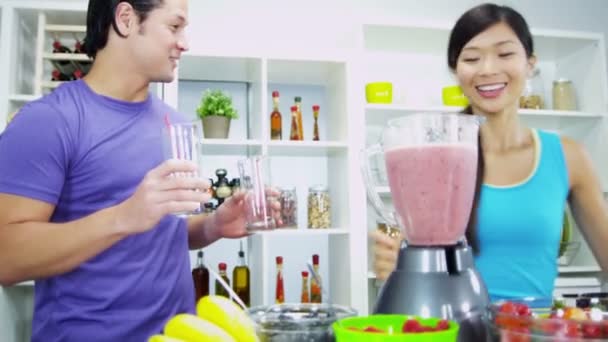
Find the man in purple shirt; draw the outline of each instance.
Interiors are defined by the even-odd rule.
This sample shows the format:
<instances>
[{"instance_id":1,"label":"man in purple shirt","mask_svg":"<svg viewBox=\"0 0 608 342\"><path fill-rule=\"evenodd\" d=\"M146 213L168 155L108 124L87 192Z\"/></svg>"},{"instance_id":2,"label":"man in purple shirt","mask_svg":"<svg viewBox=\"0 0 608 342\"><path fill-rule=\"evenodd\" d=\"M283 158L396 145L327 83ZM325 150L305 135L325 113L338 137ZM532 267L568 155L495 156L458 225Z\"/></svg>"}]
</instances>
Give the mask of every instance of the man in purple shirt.
<instances>
[{"instance_id":1,"label":"man in purple shirt","mask_svg":"<svg viewBox=\"0 0 608 342\"><path fill-rule=\"evenodd\" d=\"M94 60L92 69L84 79L64 84L47 96L25 105L0 137L0 283L5 286L29 279L36 279L32 341L145 341L149 336L159 332L168 319L177 313L194 311L194 295L187 248L201 248L223 237L236 238L246 236L242 194L235 195L211 216L183 219L171 214L193 209L210 198L206 190L210 185L201 179L168 177L172 172L191 172L197 165L183 161L163 161L161 132L165 115L178 122L176 113L148 91L149 82L172 82L177 61L188 48L184 33L187 22L187 0L90 0L87 21L86 51Z\"/></svg>"}]
</instances>

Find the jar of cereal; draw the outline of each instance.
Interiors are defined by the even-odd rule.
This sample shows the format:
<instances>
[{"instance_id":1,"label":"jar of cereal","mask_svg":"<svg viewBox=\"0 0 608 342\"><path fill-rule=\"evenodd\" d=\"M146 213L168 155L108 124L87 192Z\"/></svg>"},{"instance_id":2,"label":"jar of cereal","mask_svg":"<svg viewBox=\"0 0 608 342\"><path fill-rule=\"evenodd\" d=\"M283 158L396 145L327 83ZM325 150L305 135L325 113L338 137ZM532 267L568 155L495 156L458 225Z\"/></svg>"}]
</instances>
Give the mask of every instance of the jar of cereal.
<instances>
[{"instance_id":1,"label":"jar of cereal","mask_svg":"<svg viewBox=\"0 0 608 342\"><path fill-rule=\"evenodd\" d=\"M331 221L331 209L329 191L327 187L322 185L317 185L309 188L307 205L308 203L308 228L313 229L326 229L330 227Z\"/></svg>"}]
</instances>

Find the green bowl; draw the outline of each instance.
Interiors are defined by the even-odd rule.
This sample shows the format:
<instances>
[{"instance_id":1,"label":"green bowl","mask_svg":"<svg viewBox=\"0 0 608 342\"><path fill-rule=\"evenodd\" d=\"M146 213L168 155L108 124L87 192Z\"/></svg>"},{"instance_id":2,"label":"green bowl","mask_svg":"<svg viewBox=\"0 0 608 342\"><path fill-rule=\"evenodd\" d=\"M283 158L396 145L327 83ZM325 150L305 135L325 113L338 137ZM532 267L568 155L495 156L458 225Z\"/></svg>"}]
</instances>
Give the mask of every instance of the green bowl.
<instances>
[{"instance_id":1,"label":"green bowl","mask_svg":"<svg viewBox=\"0 0 608 342\"><path fill-rule=\"evenodd\" d=\"M372 315L364 317L349 317L335 322L332 327L334 331L337 342L372 342L381 341L394 342L398 341L411 342L456 342L459 329L459 325L455 322L449 320L450 329L436 332L412 333L402 333L402 326L408 319L413 318L425 326L434 326L441 320L437 318L421 318L416 316L398 315ZM373 326L386 331L393 331L393 333L383 333L367 332L350 330L350 328L364 329L369 326Z\"/></svg>"},{"instance_id":2,"label":"green bowl","mask_svg":"<svg viewBox=\"0 0 608 342\"><path fill-rule=\"evenodd\" d=\"M368 83L365 89L366 95L366 99L368 103L377 103L388 104L392 103L392 83L388 82L375 82L373 83Z\"/></svg>"}]
</instances>

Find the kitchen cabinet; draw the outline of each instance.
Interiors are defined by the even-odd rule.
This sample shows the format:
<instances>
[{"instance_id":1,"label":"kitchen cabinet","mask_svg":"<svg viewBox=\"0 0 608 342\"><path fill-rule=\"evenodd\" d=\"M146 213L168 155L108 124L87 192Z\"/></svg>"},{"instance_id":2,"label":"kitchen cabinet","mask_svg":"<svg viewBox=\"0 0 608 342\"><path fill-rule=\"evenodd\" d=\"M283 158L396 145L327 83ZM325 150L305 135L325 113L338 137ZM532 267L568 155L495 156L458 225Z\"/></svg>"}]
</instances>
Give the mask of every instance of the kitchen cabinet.
<instances>
[{"instance_id":1,"label":"kitchen cabinet","mask_svg":"<svg viewBox=\"0 0 608 342\"><path fill-rule=\"evenodd\" d=\"M604 192L608 191L608 147L606 140L608 130L605 118L608 107L607 75L604 39L603 35L591 32L579 32L537 29L532 27L535 50L544 84L544 97L547 108L538 110L526 109L520 111L521 118L528 126L557 132L568 136L583 144L590 154L601 180ZM393 104L372 104L362 103L367 145L375 143L379 137L382 127L389 119L417 112L458 112L464 108L442 106L441 88L458 83L449 69L445 58L451 25L383 22L363 24L360 41L361 51L359 65L361 84L359 97L364 98L363 87L368 82L388 81L393 83ZM600 269L588 246L576 227L573 240L581 242L581 248L568 266L559 266L560 277L556 283L556 293L572 290L575 283L595 285L580 288L597 289L601 286ZM577 111L560 111L551 109L552 99L552 81L564 77L572 80L577 95L578 107ZM367 253L367 264L370 268L368 285L372 288L365 292L373 296L377 295L376 280L371 270L372 254ZM369 231L376 229L376 216L370 205L366 212ZM387 186L378 189L390 206L390 193ZM369 299L370 306L375 301ZM368 247L371 252L371 242Z\"/></svg>"}]
</instances>

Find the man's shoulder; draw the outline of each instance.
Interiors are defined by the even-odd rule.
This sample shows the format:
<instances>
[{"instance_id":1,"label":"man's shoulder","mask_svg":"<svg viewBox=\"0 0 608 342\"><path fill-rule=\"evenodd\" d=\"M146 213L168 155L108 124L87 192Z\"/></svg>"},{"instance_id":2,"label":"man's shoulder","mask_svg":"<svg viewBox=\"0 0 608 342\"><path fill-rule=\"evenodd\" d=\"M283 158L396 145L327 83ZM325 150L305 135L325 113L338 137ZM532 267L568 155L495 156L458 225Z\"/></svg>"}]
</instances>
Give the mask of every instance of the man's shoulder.
<instances>
[{"instance_id":1,"label":"man's shoulder","mask_svg":"<svg viewBox=\"0 0 608 342\"><path fill-rule=\"evenodd\" d=\"M19 109L15 115L15 119L18 116L24 116L26 115L36 117L37 119L50 120L58 119L67 120L74 117L73 113L77 112L78 102L82 97L78 93L76 82L68 82L55 89L51 93L47 94L36 100L29 102Z\"/></svg>"}]
</instances>

